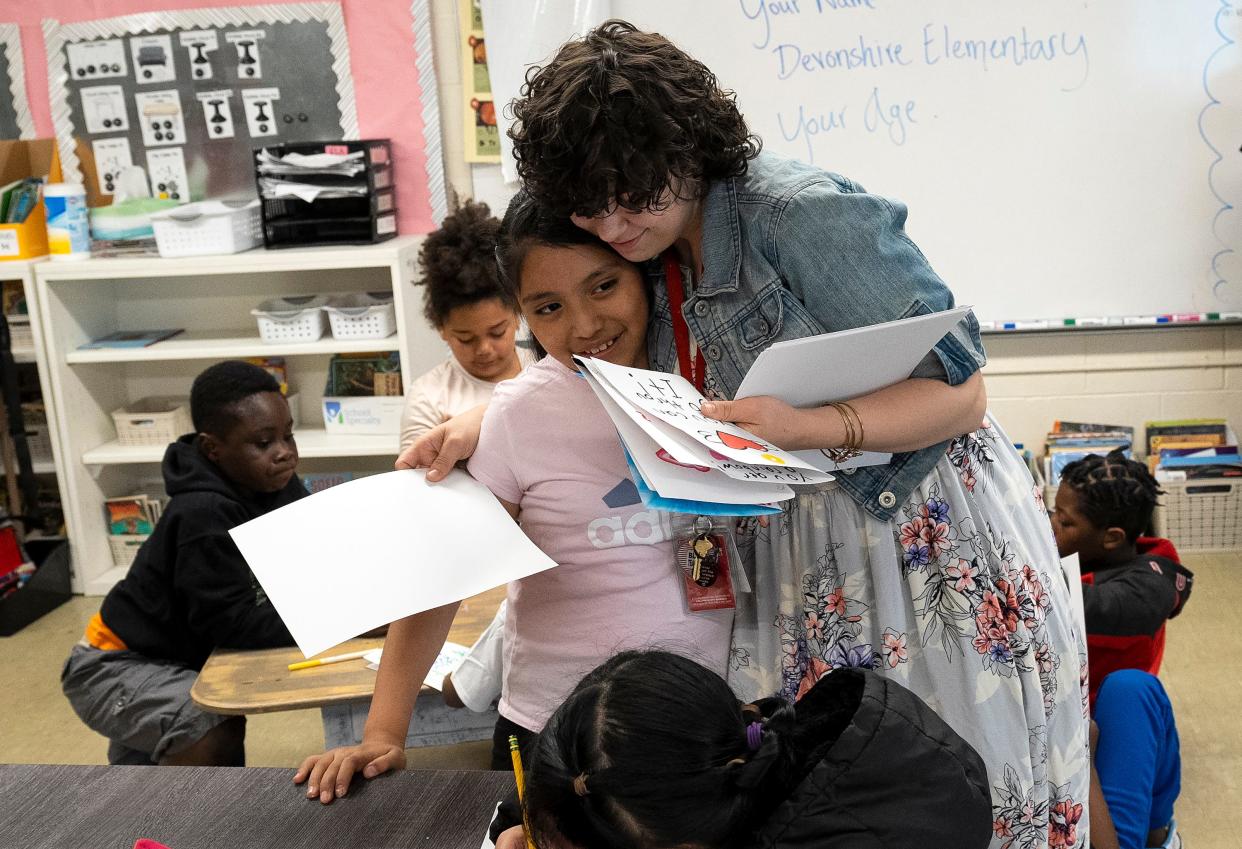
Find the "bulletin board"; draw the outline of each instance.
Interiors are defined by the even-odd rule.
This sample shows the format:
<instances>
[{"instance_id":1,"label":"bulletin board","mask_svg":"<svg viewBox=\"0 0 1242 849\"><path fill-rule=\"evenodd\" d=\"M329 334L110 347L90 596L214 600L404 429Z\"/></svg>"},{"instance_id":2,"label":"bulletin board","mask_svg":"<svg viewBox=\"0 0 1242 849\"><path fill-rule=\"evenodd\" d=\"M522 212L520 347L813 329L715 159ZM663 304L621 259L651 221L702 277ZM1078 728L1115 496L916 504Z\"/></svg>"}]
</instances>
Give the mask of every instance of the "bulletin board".
<instances>
[{"instance_id":1,"label":"bulletin board","mask_svg":"<svg viewBox=\"0 0 1242 849\"><path fill-rule=\"evenodd\" d=\"M16 24L0 23L0 140L29 139L34 137L33 123L27 100L23 59L20 40L20 30Z\"/></svg>"},{"instance_id":2,"label":"bulletin board","mask_svg":"<svg viewBox=\"0 0 1242 849\"><path fill-rule=\"evenodd\" d=\"M143 167L150 181L152 194L181 201L254 195L253 149L269 143L359 138L344 19L338 3L310 3L158 12L67 24L44 22L53 123L67 180L82 180L92 205L111 203L119 172L128 164Z\"/></svg>"}]
</instances>

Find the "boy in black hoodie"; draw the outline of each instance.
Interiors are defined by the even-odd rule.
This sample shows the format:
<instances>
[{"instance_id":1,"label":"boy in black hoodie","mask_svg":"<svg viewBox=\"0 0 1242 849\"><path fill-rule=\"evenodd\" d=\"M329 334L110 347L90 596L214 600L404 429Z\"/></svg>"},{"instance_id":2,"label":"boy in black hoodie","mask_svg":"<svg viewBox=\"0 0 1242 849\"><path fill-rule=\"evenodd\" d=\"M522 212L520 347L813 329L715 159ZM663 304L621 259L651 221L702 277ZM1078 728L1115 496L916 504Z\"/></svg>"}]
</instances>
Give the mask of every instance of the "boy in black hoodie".
<instances>
[{"instance_id":1,"label":"boy in black hoodie","mask_svg":"<svg viewBox=\"0 0 1242 849\"><path fill-rule=\"evenodd\" d=\"M298 458L289 408L274 378L256 365L228 360L208 368L195 379L191 392L191 413L195 431L169 445L161 467L170 501L149 539L143 544L125 578L112 588L61 672L63 691L87 726L109 738L108 760L114 764L244 765L245 718L207 714L191 702L190 690L201 667L215 647L260 648L293 645L291 636L227 533L232 528L307 495L295 471Z\"/></svg>"},{"instance_id":2,"label":"boy in black hoodie","mask_svg":"<svg viewBox=\"0 0 1242 849\"><path fill-rule=\"evenodd\" d=\"M621 652L588 674L556 711L534 743L527 776L526 806L536 845L596 849L644 849L761 847L765 849L851 849L855 847L984 849L994 836L989 781L981 757L922 701L903 686L865 669L839 668L824 676L795 705L776 698L741 706L721 677L686 658L662 651ZM519 826L495 834L497 849L525 846ZM492 826L494 834L509 824L504 805ZM1071 825L1064 846L1077 845L1075 827Z\"/></svg>"}]
</instances>

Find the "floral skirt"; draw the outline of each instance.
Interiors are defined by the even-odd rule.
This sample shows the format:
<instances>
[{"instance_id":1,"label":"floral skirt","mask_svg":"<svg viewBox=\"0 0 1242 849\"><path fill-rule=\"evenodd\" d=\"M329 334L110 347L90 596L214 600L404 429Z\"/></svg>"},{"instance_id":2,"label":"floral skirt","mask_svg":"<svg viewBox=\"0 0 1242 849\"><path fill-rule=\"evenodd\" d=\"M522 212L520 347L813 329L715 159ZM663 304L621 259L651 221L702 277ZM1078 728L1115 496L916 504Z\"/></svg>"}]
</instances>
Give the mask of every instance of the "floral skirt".
<instances>
[{"instance_id":1,"label":"floral skirt","mask_svg":"<svg viewBox=\"0 0 1242 849\"><path fill-rule=\"evenodd\" d=\"M890 521L876 520L833 483L800 495L780 514L742 526L737 542L754 591L738 595L729 682L744 701L776 693L795 700L828 671L839 666L870 667L913 690L982 755L992 786L995 849L1086 846L1089 771L1085 648L1073 623L1070 596L1042 498L1023 462L994 421L950 443L945 455ZM911 781L911 792L917 792L917 778L895 774L893 779Z\"/></svg>"}]
</instances>

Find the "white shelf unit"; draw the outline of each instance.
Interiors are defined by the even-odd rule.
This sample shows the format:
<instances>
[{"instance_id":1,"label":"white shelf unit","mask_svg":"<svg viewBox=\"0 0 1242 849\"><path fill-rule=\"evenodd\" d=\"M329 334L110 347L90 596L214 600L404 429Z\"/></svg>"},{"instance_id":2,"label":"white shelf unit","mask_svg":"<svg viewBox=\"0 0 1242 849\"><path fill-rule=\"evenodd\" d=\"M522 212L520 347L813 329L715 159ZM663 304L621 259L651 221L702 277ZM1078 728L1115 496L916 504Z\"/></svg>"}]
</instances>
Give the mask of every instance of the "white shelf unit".
<instances>
[{"instance_id":1,"label":"white shelf unit","mask_svg":"<svg viewBox=\"0 0 1242 849\"><path fill-rule=\"evenodd\" d=\"M32 341L27 344L16 344L13 348L14 361L18 364L35 364L51 437L52 458L33 460L34 473L42 476L55 475L58 490L64 494L62 459L56 437L57 425L50 385L50 373L41 325L37 319L39 312L35 270L36 266L44 264L46 260L42 258L33 260L12 260L0 261L0 281L18 281L22 284L27 304Z\"/></svg>"},{"instance_id":2,"label":"white shelf unit","mask_svg":"<svg viewBox=\"0 0 1242 849\"><path fill-rule=\"evenodd\" d=\"M64 462L64 503L75 567L75 591L93 595L104 594L126 571L112 564L106 529L103 499L141 492L163 492L159 473L164 447L118 445L111 412L148 395L188 395L193 378L213 362L232 358L285 356L291 389L300 395L298 440L301 471L387 471L396 457L399 436L341 435L324 432L320 407L330 356L339 352L398 351L405 383L442 360L447 348L422 317L422 291L413 287L420 237L404 236L377 245L252 251L234 255L179 259L97 259L41 265L36 271L38 300L58 426L57 439ZM251 309L271 297L363 291L392 292L397 316L397 333L385 339L337 341L330 337L306 344L266 344L260 340ZM145 348L80 350L82 343L115 331L182 327L185 333Z\"/></svg>"}]
</instances>

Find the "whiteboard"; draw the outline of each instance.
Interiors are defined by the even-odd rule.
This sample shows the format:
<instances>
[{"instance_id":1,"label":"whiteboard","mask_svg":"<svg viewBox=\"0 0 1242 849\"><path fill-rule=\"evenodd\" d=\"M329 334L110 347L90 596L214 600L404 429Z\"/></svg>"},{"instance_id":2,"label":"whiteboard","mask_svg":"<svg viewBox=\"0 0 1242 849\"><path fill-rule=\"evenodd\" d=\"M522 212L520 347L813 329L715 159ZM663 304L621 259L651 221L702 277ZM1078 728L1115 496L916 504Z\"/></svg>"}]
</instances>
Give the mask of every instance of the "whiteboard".
<instances>
[{"instance_id":1,"label":"whiteboard","mask_svg":"<svg viewBox=\"0 0 1242 849\"><path fill-rule=\"evenodd\" d=\"M974 304L982 321L1242 310L1242 225L1237 207L1242 191L1242 56L1234 43L1242 29L1242 0L616 0L585 3L594 19L582 21L582 3L547 0L536 13L494 0L484 3L490 66L498 104L516 95L525 64L541 62L556 44L612 14L666 35L716 72L722 86L734 90L749 124L769 149L848 176L870 191L908 204L907 231L962 303Z\"/></svg>"}]
</instances>

